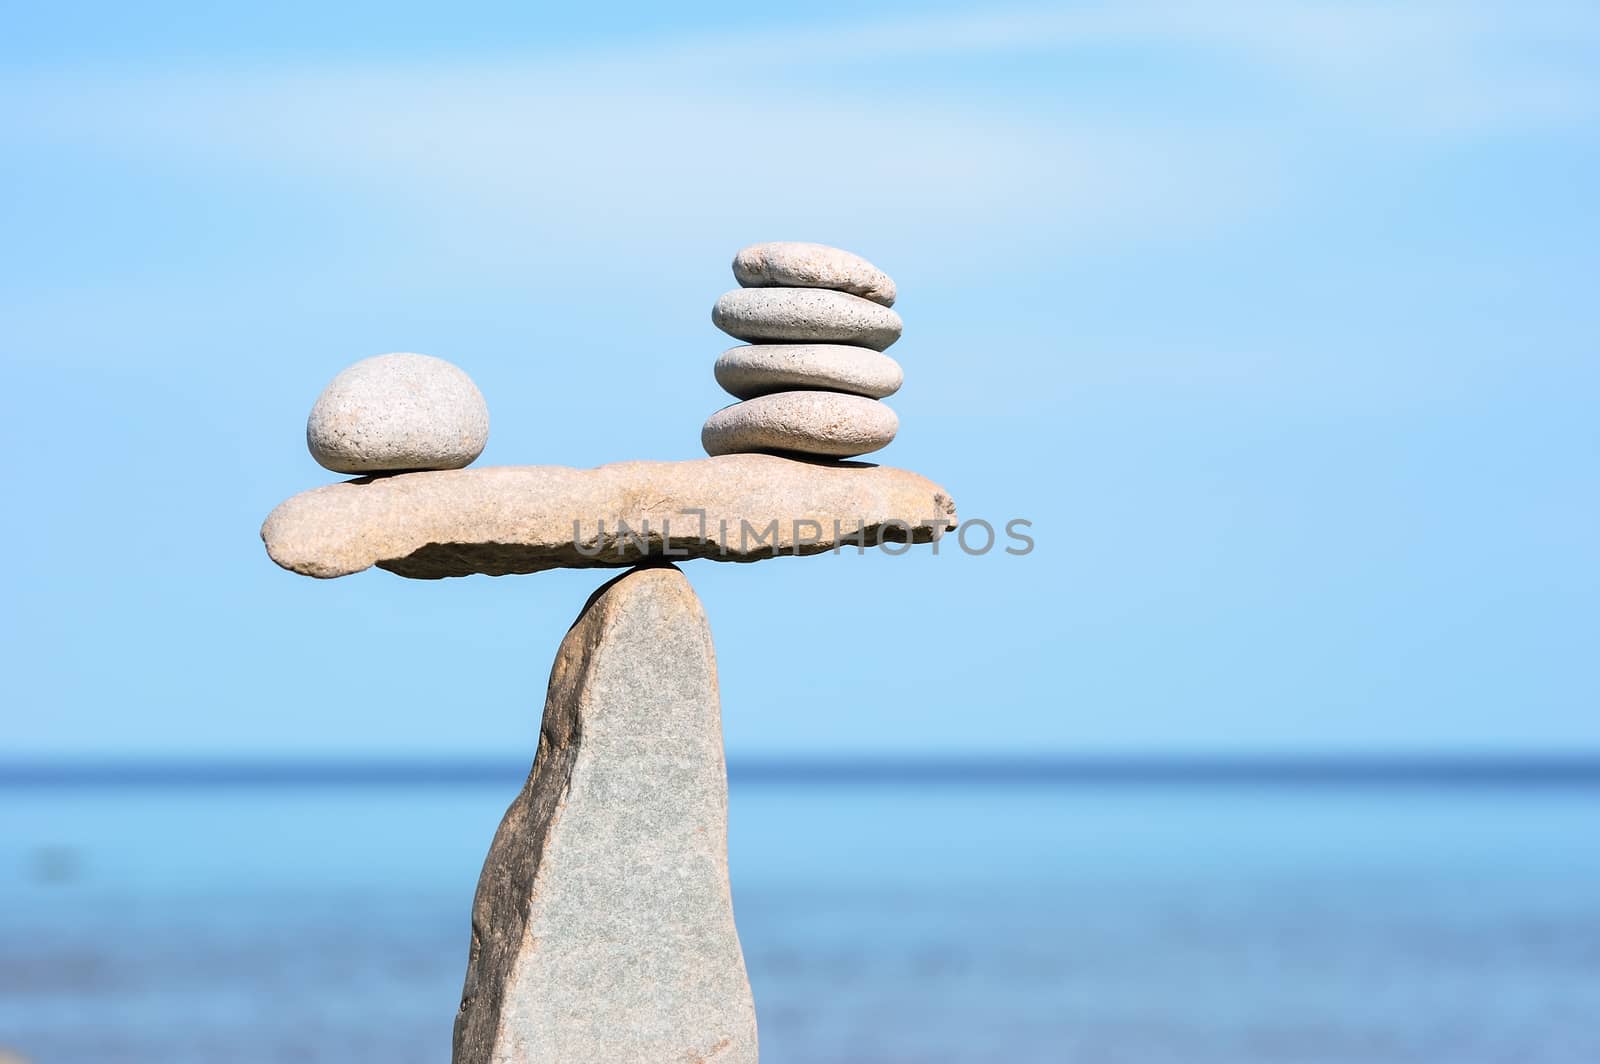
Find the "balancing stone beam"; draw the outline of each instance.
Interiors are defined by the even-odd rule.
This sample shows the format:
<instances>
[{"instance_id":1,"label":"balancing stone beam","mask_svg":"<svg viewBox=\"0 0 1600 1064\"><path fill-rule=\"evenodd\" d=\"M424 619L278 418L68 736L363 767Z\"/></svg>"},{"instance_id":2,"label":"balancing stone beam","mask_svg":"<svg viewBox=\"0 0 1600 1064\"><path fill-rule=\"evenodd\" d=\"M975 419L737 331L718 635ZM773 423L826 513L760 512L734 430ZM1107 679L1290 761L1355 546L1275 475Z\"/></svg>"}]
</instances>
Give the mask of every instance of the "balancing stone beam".
<instances>
[{"instance_id":1,"label":"balancing stone beam","mask_svg":"<svg viewBox=\"0 0 1600 1064\"><path fill-rule=\"evenodd\" d=\"M271 559L291 572L327 580L375 567L416 579L636 566L595 592L562 642L551 673L536 753L526 784L505 813L483 868L472 913L469 963L454 1032L453 1064L758 1064L756 1016L735 924L727 865L727 793L716 664L705 611L673 559L740 561L935 541L958 526L954 502L942 487L914 473L845 460L889 446L900 420L885 402L904 380L899 362L883 353L902 333L893 279L860 255L811 243L777 242L746 246L733 261L738 288L718 299L712 321L745 344L723 352L713 369L717 382L738 401L709 415L700 442L711 457L687 461L630 461L583 470L552 465L467 469L489 442L489 411L483 396L462 368L430 356L400 352L365 359L332 378L306 420L306 444L319 465L363 477L306 491L278 505L260 529Z\"/></svg>"},{"instance_id":2,"label":"balancing stone beam","mask_svg":"<svg viewBox=\"0 0 1600 1064\"><path fill-rule=\"evenodd\" d=\"M474 574L503 575L566 568L626 567L650 557L751 561L787 554L808 555L859 545L929 542L957 526L954 504L943 488L916 474L887 467L804 461L767 454L740 454L676 462L628 461L584 470L554 466L495 467L410 473L331 484L293 497L271 512L260 532L272 559L287 570L318 578L342 577L375 566L406 577L427 579Z\"/></svg>"}]
</instances>

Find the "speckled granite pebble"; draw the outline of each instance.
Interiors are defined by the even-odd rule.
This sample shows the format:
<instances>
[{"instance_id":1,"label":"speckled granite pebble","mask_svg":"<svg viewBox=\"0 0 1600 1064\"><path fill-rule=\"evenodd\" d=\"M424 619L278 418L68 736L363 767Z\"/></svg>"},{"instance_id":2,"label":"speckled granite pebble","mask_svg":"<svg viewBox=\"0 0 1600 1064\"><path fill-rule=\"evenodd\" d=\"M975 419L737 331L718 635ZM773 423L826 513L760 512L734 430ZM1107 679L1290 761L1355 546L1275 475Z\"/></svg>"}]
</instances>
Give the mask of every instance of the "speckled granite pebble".
<instances>
[{"instance_id":1,"label":"speckled granite pebble","mask_svg":"<svg viewBox=\"0 0 1600 1064\"><path fill-rule=\"evenodd\" d=\"M312 456L325 468L342 473L361 473L457 469L469 465L485 449L489 428L488 408L480 392L465 372L446 360L413 353L392 353L365 359L339 373L316 400L307 422L305 439Z\"/></svg>"},{"instance_id":2,"label":"speckled granite pebble","mask_svg":"<svg viewBox=\"0 0 1600 1064\"><path fill-rule=\"evenodd\" d=\"M830 289L846 292L892 307L896 297L895 283L886 273L858 255L821 244L801 242L768 242L751 245L740 250L733 261L733 272L740 285L747 287L796 287Z\"/></svg>"},{"instance_id":3,"label":"speckled granite pebble","mask_svg":"<svg viewBox=\"0 0 1600 1064\"><path fill-rule=\"evenodd\" d=\"M845 292L803 288L748 288L732 290L719 298L713 310L713 323L722 331L748 342L840 343L867 347L880 351L892 345L901 336L902 322L897 312L871 301Z\"/></svg>"},{"instance_id":4,"label":"speckled granite pebble","mask_svg":"<svg viewBox=\"0 0 1600 1064\"><path fill-rule=\"evenodd\" d=\"M715 379L727 392L743 400L775 392L802 389L830 390L880 399L896 392L902 384L903 374L900 365L887 355L867 348L845 345L770 344L739 346L725 351L714 364Z\"/></svg>"},{"instance_id":5,"label":"speckled granite pebble","mask_svg":"<svg viewBox=\"0 0 1600 1064\"><path fill-rule=\"evenodd\" d=\"M785 451L826 457L850 457L878 450L890 443L898 430L898 420L893 410L881 402L863 397L823 391L787 391L754 398L720 410L709 418L702 429L702 442L706 452L712 456L761 451Z\"/></svg>"}]
</instances>

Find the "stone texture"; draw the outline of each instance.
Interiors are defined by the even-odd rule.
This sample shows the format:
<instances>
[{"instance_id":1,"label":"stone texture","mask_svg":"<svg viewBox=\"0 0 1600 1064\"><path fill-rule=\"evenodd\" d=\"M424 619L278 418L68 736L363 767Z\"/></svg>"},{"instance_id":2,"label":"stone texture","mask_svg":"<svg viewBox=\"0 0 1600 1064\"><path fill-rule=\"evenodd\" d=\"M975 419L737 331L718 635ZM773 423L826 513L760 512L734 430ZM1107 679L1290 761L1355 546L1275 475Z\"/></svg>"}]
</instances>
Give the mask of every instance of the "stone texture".
<instances>
[{"instance_id":1,"label":"stone texture","mask_svg":"<svg viewBox=\"0 0 1600 1064\"><path fill-rule=\"evenodd\" d=\"M468 465L480 455L488 438L489 418L484 398L464 371L444 360L413 353L395 353L365 359L339 373L316 400L307 422L306 437L312 456L324 467L340 473L456 469Z\"/></svg>"},{"instance_id":2,"label":"stone texture","mask_svg":"<svg viewBox=\"0 0 1600 1064\"><path fill-rule=\"evenodd\" d=\"M260 530L269 554L278 565L303 575L332 579L374 566L412 578L529 573L564 567L616 567L672 552L724 561L753 561L781 554L819 554L846 543L930 542L937 532L956 528L955 506L943 488L912 472L860 464L817 463L770 455L745 454L678 462L627 462L586 469L551 466L505 467L417 473L331 484L298 495L277 506ZM705 521L684 512L703 509Z\"/></svg>"},{"instance_id":3,"label":"stone texture","mask_svg":"<svg viewBox=\"0 0 1600 1064\"><path fill-rule=\"evenodd\" d=\"M831 289L850 293L892 307L896 297L896 285L887 274L863 258L850 252L820 244L801 242L766 242L740 249L733 262L733 272L740 285L746 287L793 287Z\"/></svg>"},{"instance_id":4,"label":"stone texture","mask_svg":"<svg viewBox=\"0 0 1600 1064\"><path fill-rule=\"evenodd\" d=\"M562 643L551 673L537 755L527 782L501 823L483 868L473 909L470 957L454 1039L453 1064L593 1064L597 1062L756 1064L756 1015L733 918L726 853L727 797L715 660L709 627L696 595L676 567L629 571L593 595Z\"/></svg>"},{"instance_id":5,"label":"stone texture","mask_svg":"<svg viewBox=\"0 0 1600 1064\"><path fill-rule=\"evenodd\" d=\"M881 449L894 439L899 423L893 410L879 401L859 396L819 391L788 391L757 397L719 410L708 419L702 429L702 444L709 455L719 455L776 450L831 457L852 457Z\"/></svg>"},{"instance_id":6,"label":"stone texture","mask_svg":"<svg viewBox=\"0 0 1600 1064\"><path fill-rule=\"evenodd\" d=\"M717 300L712 315L715 326L732 336L750 342L841 343L867 347L881 351L900 339L903 322L895 311L858 296L831 290L799 288L751 288L729 291Z\"/></svg>"},{"instance_id":7,"label":"stone texture","mask_svg":"<svg viewBox=\"0 0 1600 1064\"><path fill-rule=\"evenodd\" d=\"M734 347L724 352L716 361L714 371L717 382L729 393L741 399L796 389L824 389L881 399L896 392L903 382L903 374L898 362L886 355L868 348L833 344L771 344Z\"/></svg>"}]
</instances>

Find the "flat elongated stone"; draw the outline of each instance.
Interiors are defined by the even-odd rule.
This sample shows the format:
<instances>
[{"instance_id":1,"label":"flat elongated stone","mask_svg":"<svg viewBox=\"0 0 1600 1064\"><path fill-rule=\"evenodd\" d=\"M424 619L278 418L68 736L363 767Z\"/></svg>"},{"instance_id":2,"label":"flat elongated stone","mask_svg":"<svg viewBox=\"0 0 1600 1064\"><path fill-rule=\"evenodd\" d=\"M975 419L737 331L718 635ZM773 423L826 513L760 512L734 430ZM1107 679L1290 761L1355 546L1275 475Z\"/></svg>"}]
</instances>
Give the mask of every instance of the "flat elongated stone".
<instances>
[{"instance_id":1,"label":"flat elongated stone","mask_svg":"<svg viewBox=\"0 0 1600 1064\"><path fill-rule=\"evenodd\" d=\"M887 355L867 348L834 344L764 344L734 347L724 352L714 363L714 376L724 390L741 399L795 389L819 389L836 391L878 399L896 393L903 381L903 373L898 363Z\"/></svg>"},{"instance_id":2,"label":"flat elongated stone","mask_svg":"<svg viewBox=\"0 0 1600 1064\"><path fill-rule=\"evenodd\" d=\"M898 430L898 415L885 404L869 398L826 391L786 391L758 397L718 410L704 423L701 442L708 454L718 455L775 450L822 456L851 457L875 451L890 443Z\"/></svg>"},{"instance_id":3,"label":"flat elongated stone","mask_svg":"<svg viewBox=\"0 0 1600 1064\"><path fill-rule=\"evenodd\" d=\"M806 287L839 290L863 297L886 306L892 306L896 297L896 285L886 273L858 255L825 245L803 242L767 242L747 246L737 253L733 262L733 273L743 287Z\"/></svg>"},{"instance_id":4,"label":"flat elongated stone","mask_svg":"<svg viewBox=\"0 0 1600 1064\"><path fill-rule=\"evenodd\" d=\"M712 313L714 324L724 332L747 342L843 343L884 350L900 338L903 323L895 311L861 297L833 290L800 288L748 288L729 291L717 300Z\"/></svg>"},{"instance_id":5,"label":"flat elongated stone","mask_svg":"<svg viewBox=\"0 0 1600 1064\"><path fill-rule=\"evenodd\" d=\"M405 474L344 482L313 489L285 501L270 514L260 531L269 554L280 567L320 579L344 576L375 566L412 578L527 573L565 567L588 568L629 566L648 556L753 561L780 555L824 553L847 543L930 542L938 532L956 528L955 504L941 487L916 474L887 467L811 462L771 455L743 454L676 462L626 462L586 469L552 466L496 467Z\"/></svg>"},{"instance_id":6,"label":"flat elongated stone","mask_svg":"<svg viewBox=\"0 0 1600 1064\"><path fill-rule=\"evenodd\" d=\"M469 964L455 1030L453 1064L594 1064L598 1062L702 1062L756 1064L756 1016L733 918L727 863L727 797L716 668L710 630L699 601L681 572L668 566L628 572L595 593L562 643L551 673L536 759L527 782L508 810L486 859L474 904Z\"/></svg>"}]
</instances>

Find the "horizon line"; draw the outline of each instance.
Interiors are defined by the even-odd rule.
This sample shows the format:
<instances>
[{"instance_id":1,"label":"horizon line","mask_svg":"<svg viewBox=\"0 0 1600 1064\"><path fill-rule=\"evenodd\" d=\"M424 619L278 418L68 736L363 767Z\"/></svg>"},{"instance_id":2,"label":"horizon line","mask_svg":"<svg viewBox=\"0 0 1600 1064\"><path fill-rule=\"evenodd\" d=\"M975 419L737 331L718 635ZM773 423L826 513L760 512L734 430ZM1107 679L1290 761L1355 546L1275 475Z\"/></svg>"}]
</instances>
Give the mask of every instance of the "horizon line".
<instances>
[{"instance_id":1,"label":"horizon line","mask_svg":"<svg viewBox=\"0 0 1600 1064\"><path fill-rule=\"evenodd\" d=\"M730 784L890 785L1274 785L1576 786L1600 787L1600 751L1590 753L1481 754L1453 753L1064 754L1060 755L872 755L738 756L726 759ZM0 787L409 786L444 786L518 782L529 772L528 760L492 757L354 757L344 755L256 757L0 757Z\"/></svg>"}]
</instances>

